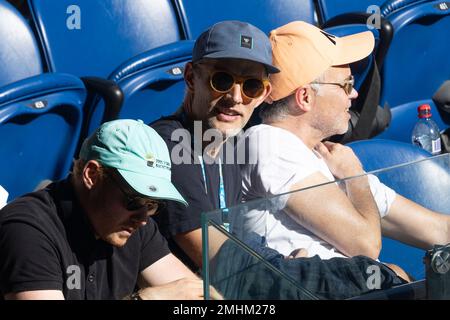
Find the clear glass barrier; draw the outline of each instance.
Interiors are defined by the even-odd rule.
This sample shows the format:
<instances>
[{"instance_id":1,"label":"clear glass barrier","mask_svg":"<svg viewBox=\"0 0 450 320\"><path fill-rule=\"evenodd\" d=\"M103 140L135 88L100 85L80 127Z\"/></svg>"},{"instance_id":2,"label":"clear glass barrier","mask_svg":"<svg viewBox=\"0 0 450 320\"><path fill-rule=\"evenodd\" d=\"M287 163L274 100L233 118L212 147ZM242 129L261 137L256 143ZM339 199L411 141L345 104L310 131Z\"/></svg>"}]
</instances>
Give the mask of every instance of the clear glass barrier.
<instances>
[{"instance_id":1,"label":"clear glass barrier","mask_svg":"<svg viewBox=\"0 0 450 320\"><path fill-rule=\"evenodd\" d=\"M247 202L237 206L202 214L203 242L203 274L205 282L205 297L210 298L210 286L214 287L226 299L315 299L327 297L326 288L317 288L318 290L306 290L312 287L302 284L301 258L289 259L268 246L265 240L270 230L266 230L266 219L283 208L287 200L292 194L301 192L305 194L315 192L333 183L337 183L341 186L353 179L360 179L366 176L358 176L307 188L280 195ZM380 181L402 195L427 208L450 215L450 154L446 154L367 173L378 177ZM425 266L423 262L425 250L418 250L419 256L409 255L394 247L395 261L383 260L383 249L379 260L397 264L408 272L408 264L417 269L425 276ZM401 297L402 292L409 293L403 298L425 298L416 292L424 293L425 281L418 281L410 285L404 285L395 289L395 297ZM371 296L389 298L390 294L375 295ZM411 290L416 293L411 296ZM450 277L450 272L446 275Z\"/></svg>"},{"instance_id":2,"label":"clear glass barrier","mask_svg":"<svg viewBox=\"0 0 450 320\"><path fill-rule=\"evenodd\" d=\"M261 253L251 249L252 247L256 249L258 245L252 246L251 241L258 241L258 240L247 238L248 243L250 247L226 231L222 226L216 225L213 221L209 221L209 226L206 234L208 246L208 252L209 260L203 269L206 287L209 290L205 294L205 298L214 297L214 293L209 292L211 286L225 299L239 300L282 299L307 300L317 300L317 297L301 287L299 283L293 279L289 274L278 268L276 261L283 258L276 254L271 258L266 255L262 256Z\"/></svg>"}]
</instances>

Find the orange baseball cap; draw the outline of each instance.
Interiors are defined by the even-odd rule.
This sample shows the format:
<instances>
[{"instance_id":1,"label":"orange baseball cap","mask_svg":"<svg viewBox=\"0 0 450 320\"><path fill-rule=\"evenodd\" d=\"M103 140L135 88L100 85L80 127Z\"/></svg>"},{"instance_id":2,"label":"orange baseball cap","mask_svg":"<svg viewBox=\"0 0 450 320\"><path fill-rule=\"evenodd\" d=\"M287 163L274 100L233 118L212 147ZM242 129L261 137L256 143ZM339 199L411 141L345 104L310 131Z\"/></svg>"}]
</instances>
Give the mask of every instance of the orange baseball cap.
<instances>
[{"instance_id":1,"label":"orange baseball cap","mask_svg":"<svg viewBox=\"0 0 450 320\"><path fill-rule=\"evenodd\" d=\"M338 37L328 33L312 25L302 21L295 21L271 31L269 37L272 45L273 63L281 72L270 76L270 80L272 85L271 100L276 101L288 96L293 93L296 89L311 82L324 73L329 67L348 64L362 59L368 56L373 50L375 41L371 31L367 31L343 37Z\"/></svg>"}]
</instances>

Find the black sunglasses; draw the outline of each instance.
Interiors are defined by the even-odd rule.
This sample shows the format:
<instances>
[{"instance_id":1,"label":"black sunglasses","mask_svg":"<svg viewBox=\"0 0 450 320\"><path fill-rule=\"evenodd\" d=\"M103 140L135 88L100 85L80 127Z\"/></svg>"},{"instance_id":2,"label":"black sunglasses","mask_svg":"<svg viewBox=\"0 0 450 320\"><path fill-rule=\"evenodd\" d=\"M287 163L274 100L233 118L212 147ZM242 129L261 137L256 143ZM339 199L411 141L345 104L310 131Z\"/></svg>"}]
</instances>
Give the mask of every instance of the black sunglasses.
<instances>
[{"instance_id":1,"label":"black sunglasses","mask_svg":"<svg viewBox=\"0 0 450 320\"><path fill-rule=\"evenodd\" d=\"M268 85L269 81L268 79L246 78L237 76L225 71L213 71L210 76L210 85L213 90L217 92L222 94L227 93L232 90L235 84L241 84L241 92L243 96L249 99L253 99L258 98L264 94L265 90Z\"/></svg>"},{"instance_id":2,"label":"black sunglasses","mask_svg":"<svg viewBox=\"0 0 450 320\"><path fill-rule=\"evenodd\" d=\"M165 201L151 199L135 193L126 190L126 187L124 186L124 182L120 181L121 179L116 172L110 170L112 179L124 196L125 208L129 211L133 211L140 210L144 207L146 207L148 212L153 211L152 215L158 211L161 211L166 205Z\"/></svg>"}]
</instances>

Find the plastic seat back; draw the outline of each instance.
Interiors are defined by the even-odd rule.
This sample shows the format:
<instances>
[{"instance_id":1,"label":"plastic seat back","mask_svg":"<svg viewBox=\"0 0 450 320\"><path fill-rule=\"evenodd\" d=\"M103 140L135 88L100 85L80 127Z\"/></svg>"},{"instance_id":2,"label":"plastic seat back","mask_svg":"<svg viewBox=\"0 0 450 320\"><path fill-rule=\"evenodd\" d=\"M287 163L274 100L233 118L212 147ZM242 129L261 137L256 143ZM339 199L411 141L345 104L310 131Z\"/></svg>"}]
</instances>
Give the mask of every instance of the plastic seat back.
<instances>
[{"instance_id":1,"label":"plastic seat back","mask_svg":"<svg viewBox=\"0 0 450 320\"><path fill-rule=\"evenodd\" d=\"M389 15L398 10L400 10L408 6L418 4L422 2L433 1L431 0L388 0L382 4L380 8L380 11L381 15L385 17Z\"/></svg>"},{"instance_id":2,"label":"plastic seat back","mask_svg":"<svg viewBox=\"0 0 450 320\"><path fill-rule=\"evenodd\" d=\"M68 172L71 166L79 136L82 122L82 107L85 100L86 94L83 84L78 78L68 75L44 74L17 82L0 88L0 135L2 142L0 146L0 160L2 168L0 172L0 183L10 194L9 200L28 192L32 191L44 180L54 180L63 178Z\"/></svg>"},{"instance_id":3,"label":"plastic seat back","mask_svg":"<svg viewBox=\"0 0 450 320\"><path fill-rule=\"evenodd\" d=\"M418 120L418 114L417 109L420 104L429 104L431 108L432 118L436 123L441 131L444 130L450 126L450 122L447 122L446 117L436 106L432 100L423 100L419 101L414 101L403 104L391 109L392 119L390 126L386 130L375 138L401 141L407 143L411 143L411 137L413 129Z\"/></svg>"},{"instance_id":4,"label":"plastic seat back","mask_svg":"<svg viewBox=\"0 0 450 320\"><path fill-rule=\"evenodd\" d=\"M393 189L399 194L419 204L435 211L450 214L450 199L447 194L450 187L450 174L447 163L445 168L445 161L425 161L376 174L381 181ZM350 143L349 145L360 159L366 171L370 171L415 161L430 159L431 155L427 152L410 144L389 140L373 139ZM418 279L425 278L423 261L424 251L401 243L397 241L384 237L380 261L397 264ZM404 217L407 218L407 212Z\"/></svg>"},{"instance_id":5,"label":"plastic seat back","mask_svg":"<svg viewBox=\"0 0 450 320\"><path fill-rule=\"evenodd\" d=\"M382 103L387 102L392 107L419 100L430 99L444 81L450 79L450 61L447 56L450 49L450 3L443 1L429 1L411 5L395 11L387 16L394 28L394 37L384 63L382 71Z\"/></svg>"},{"instance_id":6,"label":"plastic seat back","mask_svg":"<svg viewBox=\"0 0 450 320\"><path fill-rule=\"evenodd\" d=\"M129 60L119 67L111 74L109 78L117 83L123 91L124 97L124 102L118 118L125 118L142 119L145 123L149 123L163 116L167 116L176 111L182 102L185 90L185 84L183 76L184 65L191 60L194 41L190 40L185 40L179 42L170 44L148 51ZM92 132L99 124L101 117L98 109L91 122L90 131Z\"/></svg>"},{"instance_id":7,"label":"plastic seat back","mask_svg":"<svg viewBox=\"0 0 450 320\"><path fill-rule=\"evenodd\" d=\"M276 28L289 22L297 20L302 20L311 23L315 23L315 9L313 0L247 0L243 1L239 0L219 1L197 0L175 0L177 5L186 34L188 39L195 39L204 31L212 25L220 21L227 20L239 20L251 23L262 30L267 33Z\"/></svg>"},{"instance_id":8,"label":"plastic seat back","mask_svg":"<svg viewBox=\"0 0 450 320\"><path fill-rule=\"evenodd\" d=\"M42 69L41 56L39 51L39 47L27 22L13 6L4 0L0 0L0 39L3 39L0 43L0 87L16 81L42 73Z\"/></svg>"},{"instance_id":9,"label":"plastic seat back","mask_svg":"<svg viewBox=\"0 0 450 320\"><path fill-rule=\"evenodd\" d=\"M317 0L318 10L321 18L321 22L325 22L339 15L347 13L356 12L367 12L368 8L373 5L380 6L384 0L341 0L337 1L335 0Z\"/></svg>"},{"instance_id":10,"label":"plastic seat back","mask_svg":"<svg viewBox=\"0 0 450 320\"><path fill-rule=\"evenodd\" d=\"M106 77L116 68L125 61L147 50L172 42L180 40L180 33L176 13L171 4L170 0L50 0L29 0L29 5L35 26L39 34L47 62L51 71L65 72L79 76L93 76Z\"/></svg>"}]
</instances>

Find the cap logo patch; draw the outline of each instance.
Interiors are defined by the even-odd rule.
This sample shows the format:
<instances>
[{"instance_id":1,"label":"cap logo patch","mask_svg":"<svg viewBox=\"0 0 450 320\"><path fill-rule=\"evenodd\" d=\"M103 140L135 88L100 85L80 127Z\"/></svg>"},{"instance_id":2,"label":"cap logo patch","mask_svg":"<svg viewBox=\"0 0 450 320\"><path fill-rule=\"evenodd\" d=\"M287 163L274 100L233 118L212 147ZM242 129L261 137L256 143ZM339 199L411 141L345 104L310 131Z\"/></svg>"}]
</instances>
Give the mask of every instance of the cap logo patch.
<instances>
[{"instance_id":1,"label":"cap logo patch","mask_svg":"<svg viewBox=\"0 0 450 320\"><path fill-rule=\"evenodd\" d=\"M157 191L157 187L153 185L149 185L151 186L148 186L149 191L152 192L156 192Z\"/></svg>"},{"instance_id":2,"label":"cap logo patch","mask_svg":"<svg viewBox=\"0 0 450 320\"><path fill-rule=\"evenodd\" d=\"M147 161L147 166L152 167L152 168L155 167L155 163L156 161L155 157L151 154L147 154L145 158Z\"/></svg>"},{"instance_id":3,"label":"cap logo patch","mask_svg":"<svg viewBox=\"0 0 450 320\"><path fill-rule=\"evenodd\" d=\"M253 41L252 37L243 35L241 35L241 39L240 42L241 42L240 46L244 48L252 49L253 45Z\"/></svg>"},{"instance_id":4,"label":"cap logo patch","mask_svg":"<svg viewBox=\"0 0 450 320\"><path fill-rule=\"evenodd\" d=\"M171 169L171 165L170 162L165 161L157 159L156 160L156 168L159 168L169 170Z\"/></svg>"},{"instance_id":5,"label":"cap logo patch","mask_svg":"<svg viewBox=\"0 0 450 320\"><path fill-rule=\"evenodd\" d=\"M336 41L332 38L335 38L335 36L327 33L323 31L320 31L323 35L327 37L327 39L331 41L334 44L332 45L336 45Z\"/></svg>"}]
</instances>

